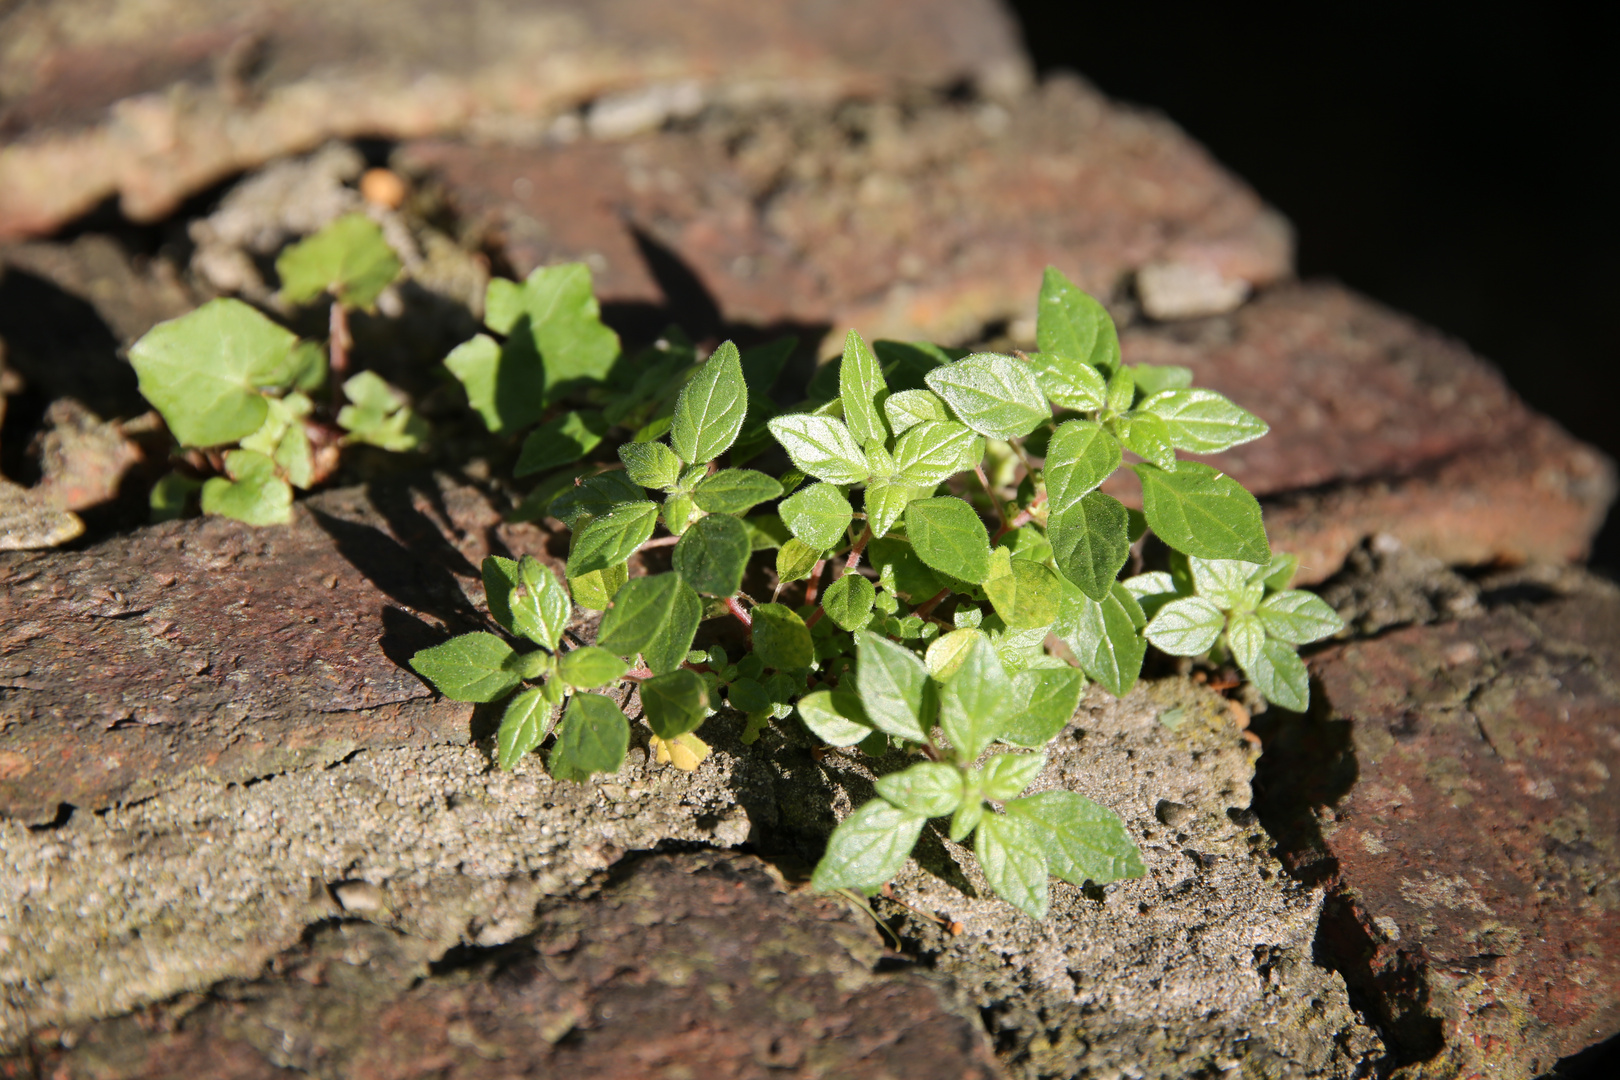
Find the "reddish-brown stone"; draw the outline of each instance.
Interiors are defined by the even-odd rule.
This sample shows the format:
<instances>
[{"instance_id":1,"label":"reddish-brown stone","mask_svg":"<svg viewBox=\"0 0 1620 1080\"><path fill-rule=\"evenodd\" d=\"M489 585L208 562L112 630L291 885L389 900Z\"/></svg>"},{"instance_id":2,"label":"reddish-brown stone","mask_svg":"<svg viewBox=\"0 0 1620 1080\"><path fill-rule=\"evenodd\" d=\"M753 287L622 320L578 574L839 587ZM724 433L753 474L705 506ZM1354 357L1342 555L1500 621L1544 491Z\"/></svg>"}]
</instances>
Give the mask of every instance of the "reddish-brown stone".
<instances>
[{"instance_id":1,"label":"reddish-brown stone","mask_svg":"<svg viewBox=\"0 0 1620 1080\"><path fill-rule=\"evenodd\" d=\"M830 100L970 81L995 94L1015 93L1029 78L1011 18L992 0L912 0L902 3L718 0L672 5L656 0L509 0L477 8L436 0L402 0L385 6L334 4L318 0L204 0L154 6L137 1L68 0L47 5L10 6L0 22L0 239L48 232L116 193L126 214L141 221L162 217L193 192L281 155L309 150L334 137L412 138L453 130L530 142L542 139L554 119L587 103L645 90L653 96L631 104L657 124L660 92L677 110L717 100Z\"/></svg>"},{"instance_id":2,"label":"reddish-brown stone","mask_svg":"<svg viewBox=\"0 0 1620 1080\"><path fill-rule=\"evenodd\" d=\"M78 552L0 554L0 816L48 821L62 804L94 808L160 791L184 776L241 780L311 763L335 760L361 747L467 740L471 707L439 698L404 665L415 649L435 642L444 627L463 631L481 626L477 565L488 552L545 554L546 535L534 526L504 524L489 498L470 488L394 482L334 491L300 504L290 525L259 529L213 517L158 526Z\"/></svg>"},{"instance_id":3,"label":"reddish-brown stone","mask_svg":"<svg viewBox=\"0 0 1620 1080\"><path fill-rule=\"evenodd\" d=\"M1325 650L1310 661L1332 717L1307 719L1277 730L1262 765L1262 816L1301 873L1334 885L1318 940L1324 956L1378 1006L1398 1064L1418 1064L1424 1076L1537 1075L1558 1060L1620 1029L1620 715L1620 591L1588 578L1582 593L1533 606L1505 606L1457 624L1406 629Z\"/></svg>"},{"instance_id":4,"label":"reddish-brown stone","mask_svg":"<svg viewBox=\"0 0 1620 1080\"><path fill-rule=\"evenodd\" d=\"M549 905L532 935L430 972L411 942L378 928L350 924L314 931L306 944L274 960L266 977L146 1010L140 1016L85 1025L30 1047L43 1075L121 1080L191 1075L245 1078L299 1073L381 1080L415 1077L576 1076L605 1080L700 1076L722 1080L762 1076L988 1080L1003 1075L972 1009L951 1003L947 984L916 973L873 975L871 965L880 952L873 932L856 924L842 901L788 896L765 866L751 856L707 853L646 858L626 866L599 896ZM0 1076L24 1074L15 1060L0 1063Z\"/></svg>"}]
</instances>

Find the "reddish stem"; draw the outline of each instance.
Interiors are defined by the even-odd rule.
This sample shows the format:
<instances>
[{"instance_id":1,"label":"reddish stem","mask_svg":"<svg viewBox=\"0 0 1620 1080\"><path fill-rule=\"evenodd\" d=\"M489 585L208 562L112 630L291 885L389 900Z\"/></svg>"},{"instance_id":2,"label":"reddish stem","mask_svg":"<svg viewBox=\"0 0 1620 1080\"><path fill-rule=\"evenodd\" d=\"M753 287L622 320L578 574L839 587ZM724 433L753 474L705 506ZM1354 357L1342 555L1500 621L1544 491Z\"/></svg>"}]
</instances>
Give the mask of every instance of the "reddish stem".
<instances>
[{"instance_id":1,"label":"reddish stem","mask_svg":"<svg viewBox=\"0 0 1620 1080\"><path fill-rule=\"evenodd\" d=\"M725 602L729 611L747 627L751 629L752 620L750 614L740 605L735 597L728 597Z\"/></svg>"},{"instance_id":2,"label":"reddish stem","mask_svg":"<svg viewBox=\"0 0 1620 1080\"><path fill-rule=\"evenodd\" d=\"M813 627L825 613L825 609L818 606L805 621L806 629Z\"/></svg>"},{"instance_id":3,"label":"reddish stem","mask_svg":"<svg viewBox=\"0 0 1620 1080\"><path fill-rule=\"evenodd\" d=\"M1033 520L1033 509L1045 501L1046 493L1043 491L1038 494L1027 508L1011 521L1003 525L994 538L993 544L998 541L1007 533L1016 529Z\"/></svg>"},{"instance_id":4,"label":"reddish stem","mask_svg":"<svg viewBox=\"0 0 1620 1080\"><path fill-rule=\"evenodd\" d=\"M334 380L333 392L336 397L337 385L348 372L348 351L352 344L346 311L341 302L334 300L330 308L329 327L329 361Z\"/></svg>"},{"instance_id":5,"label":"reddish stem","mask_svg":"<svg viewBox=\"0 0 1620 1080\"><path fill-rule=\"evenodd\" d=\"M855 570L859 564L860 558L872 536L871 527L867 526L850 550L843 573L847 575Z\"/></svg>"},{"instance_id":6,"label":"reddish stem","mask_svg":"<svg viewBox=\"0 0 1620 1080\"><path fill-rule=\"evenodd\" d=\"M949 595L950 589L945 588L916 608L913 613L924 619L928 619L936 607Z\"/></svg>"},{"instance_id":7,"label":"reddish stem","mask_svg":"<svg viewBox=\"0 0 1620 1080\"><path fill-rule=\"evenodd\" d=\"M658 537L648 540L641 544L637 550L640 551L671 546L675 545L679 541L680 537L672 535L662 537Z\"/></svg>"},{"instance_id":8,"label":"reddish stem","mask_svg":"<svg viewBox=\"0 0 1620 1080\"><path fill-rule=\"evenodd\" d=\"M824 571L826 560L817 561L807 582L803 604L807 606L815 603L821 576Z\"/></svg>"}]
</instances>

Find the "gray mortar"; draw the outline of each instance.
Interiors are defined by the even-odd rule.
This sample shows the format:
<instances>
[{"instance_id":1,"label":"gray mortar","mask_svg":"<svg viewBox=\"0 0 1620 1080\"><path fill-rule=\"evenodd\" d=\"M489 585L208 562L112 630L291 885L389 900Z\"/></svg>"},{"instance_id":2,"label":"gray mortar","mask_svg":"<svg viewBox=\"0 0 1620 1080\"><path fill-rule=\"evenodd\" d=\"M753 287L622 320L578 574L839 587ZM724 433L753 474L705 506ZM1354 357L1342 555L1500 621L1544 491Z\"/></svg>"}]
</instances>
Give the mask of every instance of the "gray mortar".
<instances>
[{"instance_id":1,"label":"gray mortar","mask_svg":"<svg viewBox=\"0 0 1620 1080\"><path fill-rule=\"evenodd\" d=\"M645 750L635 747L620 774L583 787L549 780L536 758L507 775L493 770L482 748L449 746L366 751L331 766L291 772L246 785L187 784L138 804L74 817L57 829L32 831L14 822L0 823L0 992L0 1047L14 1047L29 1030L111 1016L228 978L251 977L315 923L342 913L336 896L351 900L350 911L409 936L431 957L461 943L496 945L530 931L541 899L577 894L624 853L674 840L735 847L749 838L810 845L869 791L870 772L839 754L814 763L801 733L773 733L750 749L735 743L735 722L720 716L705 731L716 751L694 774L648 765ZM1249 806L1253 756L1222 699L1180 678L1142 685L1121 703L1093 688L1036 786L1073 788L1117 809L1142 845L1149 876L1087 892L1054 882L1052 916L1038 924L991 897L972 859L946 840L930 844L895 884L895 897L965 925L957 937L921 917L905 917L902 934L984 1010L1008 1066L1018 1076L1178 1076L1243 1067L1255 1075L1351 1076L1382 1047L1349 1007L1341 978L1309 962L1321 893L1303 890L1283 874L1258 826L1236 824L1227 812ZM905 910L879 899L885 916Z\"/></svg>"}]
</instances>

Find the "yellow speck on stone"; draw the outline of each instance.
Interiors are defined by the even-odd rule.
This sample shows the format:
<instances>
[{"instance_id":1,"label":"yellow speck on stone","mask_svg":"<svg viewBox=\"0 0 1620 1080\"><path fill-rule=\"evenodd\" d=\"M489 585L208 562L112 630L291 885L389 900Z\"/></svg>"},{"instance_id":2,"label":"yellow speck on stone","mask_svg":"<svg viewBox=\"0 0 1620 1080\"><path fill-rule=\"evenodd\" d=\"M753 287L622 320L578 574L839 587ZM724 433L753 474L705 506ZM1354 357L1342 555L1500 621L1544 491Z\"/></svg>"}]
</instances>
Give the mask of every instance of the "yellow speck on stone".
<instances>
[{"instance_id":1,"label":"yellow speck on stone","mask_svg":"<svg viewBox=\"0 0 1620 1080\"><path fill-rule=\"evenodd\" d=\"M655 752L655 763L660 764L672 764L677 768L687 772L695 771L710 752L709 746L693 734L687 733L667 741L655 735L650 737L650 743Z\"/></svg>"}]
</instances>

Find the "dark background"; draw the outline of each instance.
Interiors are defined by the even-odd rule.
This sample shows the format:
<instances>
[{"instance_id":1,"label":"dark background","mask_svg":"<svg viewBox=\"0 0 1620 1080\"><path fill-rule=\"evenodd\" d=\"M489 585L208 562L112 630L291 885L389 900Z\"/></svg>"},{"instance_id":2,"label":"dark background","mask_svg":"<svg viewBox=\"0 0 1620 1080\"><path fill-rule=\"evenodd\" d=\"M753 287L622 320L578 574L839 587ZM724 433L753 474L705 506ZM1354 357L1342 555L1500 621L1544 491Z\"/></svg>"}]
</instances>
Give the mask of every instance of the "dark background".
<instances>
[{"instance_id":1,"label":"dark background","mask_svg":"<svg viewBox=\"0 0 1620 1080\"><path fill-rule=\"evenodd\" d=\"M1546 5L1447 10L1443 7L1082 4L1012 0L1039 70L1074 69L1112 96L1158 109L1172 118L1295 223L1301 276L1329 276L1458 337L1501 367L1519 394L1577 435L1620 459L1620 377L1614 313L1620 286L1620 192L1611 148L1617 119L1614 38L1598 26L1598 4L1585 13ZM1620 570L1620 515L1611 514L1594 558L1611 573Z\"/></svg>"}]
</instances>

